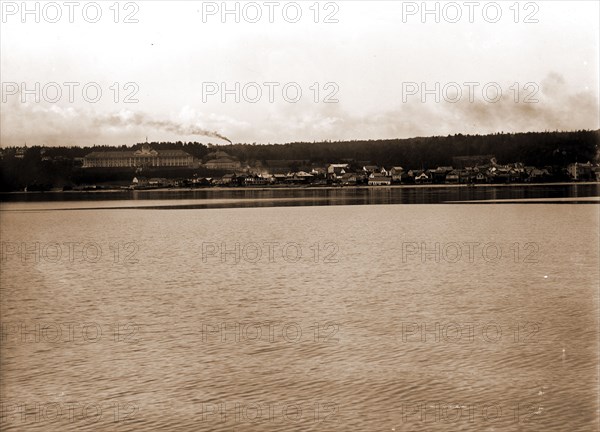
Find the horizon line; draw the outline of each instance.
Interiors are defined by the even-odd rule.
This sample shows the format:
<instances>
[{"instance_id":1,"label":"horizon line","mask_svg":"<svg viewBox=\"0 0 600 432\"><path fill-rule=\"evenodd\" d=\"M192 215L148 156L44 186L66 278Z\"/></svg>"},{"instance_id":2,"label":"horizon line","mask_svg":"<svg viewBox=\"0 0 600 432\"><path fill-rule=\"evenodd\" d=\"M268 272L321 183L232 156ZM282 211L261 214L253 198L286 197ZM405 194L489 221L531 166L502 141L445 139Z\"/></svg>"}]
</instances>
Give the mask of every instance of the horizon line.
<instances>
[{"instance_id":1,"label":"horizon line","mask_svg":"<svg viewBox=\"0 0 600 432\"><path fill-rule=\"evenodd\" d=\"M357 139L334 140L330 139L307 141L300 140L276 143L269 142L265 143L247 142L233 142L226 144L203 143L198 141L184 141L180 140L174 141L150 141L146 140L130 144L106 144L76 145L54 145L40 144L28 145L26 140L23 146L17 146L15 145L5 146L0 142L0 149L5 149L27 147L32 148L36 147L61 148L59 147L72 148L101 147L112 147L116 148L134 146L142 144L172 144L180 142L183 144L193 144L195 143L207 146L224 147L239 145L281 145L281 146L299 143L317 144L324 143L342 143L362 141L370 142L375 141L397 141L417 139L444 138L456 136L463 136L467 137L482 136L511 135L534 134L559 133L600 132L600 128L596 129L560 130L555 130L516 132L493 132L482 134L474 134L457 132L453 134L441 135L415 136L404 138L379 138Z\"/></svg>"}]
</instances>

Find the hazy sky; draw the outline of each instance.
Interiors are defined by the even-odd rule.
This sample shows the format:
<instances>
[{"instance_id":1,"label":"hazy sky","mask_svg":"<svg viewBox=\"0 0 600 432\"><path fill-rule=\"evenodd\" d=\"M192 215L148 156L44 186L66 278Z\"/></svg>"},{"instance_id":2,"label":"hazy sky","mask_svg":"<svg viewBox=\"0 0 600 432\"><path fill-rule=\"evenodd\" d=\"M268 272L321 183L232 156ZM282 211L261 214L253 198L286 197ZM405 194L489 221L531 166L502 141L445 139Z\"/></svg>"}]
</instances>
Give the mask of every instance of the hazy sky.
<instances>
[{"instance_id":1,"label":"hazy sky","mask_svg":"<svg viewBox=\"0 0 600 432\"><path fill-rule=\"evenodd\" d=\"M31 10L39 9L39 22L34 12L23 16L21 2L1 2L0 34L2 95L0 144L4 147L18 145L121 145L144 141L174 140L222 143L218 138L193 135L213 131L236 142L277 143L306 140L372 139L452 134L588 129L599 129L598 104L600 2L524 2L480 2L471 9L463 2L427 2L427 7L440 12L421 16L422 2L290 2L226 2L229 9L239 8L240 22L231 14L221 17L222 2L170 1L119 2L81 2L72 9L72 24L65 2L27 2ZM252 24L258 10L263 16ZM103 13L94 24L96 11ZM220 92L223 84L231 93ZM125 23L126 17L139 22ZM125 103L128 94L134 103ZM302 15L294 22L298 9Z\"/></svg>"}]
</instances>

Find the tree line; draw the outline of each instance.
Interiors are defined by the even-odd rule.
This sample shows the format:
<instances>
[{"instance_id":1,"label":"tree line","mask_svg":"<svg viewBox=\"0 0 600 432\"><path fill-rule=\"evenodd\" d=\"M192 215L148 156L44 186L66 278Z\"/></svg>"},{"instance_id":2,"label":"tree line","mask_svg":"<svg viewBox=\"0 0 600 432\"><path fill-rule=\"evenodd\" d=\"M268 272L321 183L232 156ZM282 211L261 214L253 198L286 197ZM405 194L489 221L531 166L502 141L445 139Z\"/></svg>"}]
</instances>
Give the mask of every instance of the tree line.
<instances>
[{"instance_id":1,"label":"tree line","mask_svg":"<svg viewBox=\"0 0 600 432\"><path fill-rule=\"evenodd\" d=\"M498 133L489 135L468 135L458 134L446 136L420 137L405 139L310 142L295 142L283 144L238 144L209 146L196 142L150 142L151 147L158 150L180 149L201 160L206 159L212 151L220 150L252 166L261 165L268 169L270 161L294 161L289 164L298 166L298 161L304 161L305 165L322 165L339 162L368 163L386 167L401 166L407 169L431 169L441 166L452 166L454 157L461 156L494 155L499 164L518 162L537 167L550 167L556 172L562 171L570 162L599 162L600 129L567 132ZM77 160L94 151L136 150L144 144L139 143L132 146L54 147L29 147L20 158L16 148L3 148L0 163L1 191L32 190L48 190L54 187L72 186L87 183L131 180L136 170L132 168L119 170L101 169L90 171L82 168ZM177 175L178 170L171 170L167 175ZM200 168L196 174L206 174Z\"/></svg>"}]
</instances>

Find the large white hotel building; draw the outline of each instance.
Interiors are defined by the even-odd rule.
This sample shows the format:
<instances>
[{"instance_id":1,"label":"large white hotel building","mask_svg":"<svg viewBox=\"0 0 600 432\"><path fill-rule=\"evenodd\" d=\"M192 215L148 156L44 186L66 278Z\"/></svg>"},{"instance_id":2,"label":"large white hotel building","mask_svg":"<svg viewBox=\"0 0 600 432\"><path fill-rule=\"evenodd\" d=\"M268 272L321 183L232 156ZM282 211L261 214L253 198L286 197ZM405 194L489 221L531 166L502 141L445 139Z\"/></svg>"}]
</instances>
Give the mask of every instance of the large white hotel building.
<instances>
[{"instance_id":1,"label":"large white hotel building","mask_svg":"<svg viewBox=\"0 0 600 432\"><path fill-rule=\"evenodd\" d=\"M85 168L93 168L98 167L107 168L130 167L194 167L194 157L182 150L154 150L146 143L141 149L134 151L130 150L118 151L105 151L93 152L85 156L83 166Z\"/></svg>"}]
</instances>

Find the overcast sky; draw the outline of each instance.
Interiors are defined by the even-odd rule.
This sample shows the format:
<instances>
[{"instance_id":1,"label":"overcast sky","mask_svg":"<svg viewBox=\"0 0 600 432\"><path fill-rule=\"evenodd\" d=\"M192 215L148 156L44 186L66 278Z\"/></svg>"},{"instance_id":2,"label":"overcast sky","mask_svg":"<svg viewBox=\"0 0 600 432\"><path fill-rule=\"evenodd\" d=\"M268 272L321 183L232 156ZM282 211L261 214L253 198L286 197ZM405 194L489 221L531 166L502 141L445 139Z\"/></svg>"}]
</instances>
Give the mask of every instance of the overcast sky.
<instances>
[{"instance_id":1,"label":"overcast sky","mask_svg":"<svg viewBox=\"0 0 600 432\"><path fill-rule=\"evenodd\" d=\"M519 2L498 2L499 8L484 1L471 9L463 2L439 2L439 23L434 13L421 16L421 2L321 2L315 8L314 1L269 6L264 3L228 2L229 9L240 8L240 23L233 14L221 17L221 2L171 1L120 2L118 18L111 2L98 2L102 15L94 24L96 6L83 1L72 10L74 23L70 23L69 8L62 3L28 2L32 11L39 3L39 24L34 13L22 16L21 2L3 2L0 27L2 99L0 140L3 147L19 145L128 145L145 140L193 141L223 143L219 134L235 142L280 143L295 141L396 138L454 134L590 129L598 129L599 49L599 2ZM256 24L248 21L254 20L259 9L263 16ZM233 93L221 94L222 84ZM69 100L69 88L73 89L73 101ZM427 2L433 11L437 2ZM293 23L298 10L303 14ZM87 83L87 97L81 93ZM96 99L96 88L103 93Z\"/></svg>"}]
</instances>

